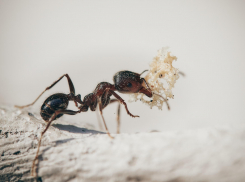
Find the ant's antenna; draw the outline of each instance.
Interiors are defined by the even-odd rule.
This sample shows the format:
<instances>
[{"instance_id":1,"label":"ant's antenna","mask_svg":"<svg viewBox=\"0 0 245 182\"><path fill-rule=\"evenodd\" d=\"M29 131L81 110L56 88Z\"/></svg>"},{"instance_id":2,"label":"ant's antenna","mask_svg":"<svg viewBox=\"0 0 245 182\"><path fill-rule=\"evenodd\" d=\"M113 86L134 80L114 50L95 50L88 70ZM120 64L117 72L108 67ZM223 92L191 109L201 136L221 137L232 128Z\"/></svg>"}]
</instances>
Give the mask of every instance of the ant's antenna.
<instances>
[{"instance_id":1,"label":"ant's antenna","mask_svg":"<svg viewBox=\"0 0 245 182\"><path fill-rule=\"evenodd\" d=\"M179 70L179 74L183 76L184 78L186 76L184 72L180 71Z\"/></svg>"},{"instance_id":2,"label":"ant's antenna","mask_svg":"<svg viewBox=\"0 0 245 182\"><path fill-rule=\"evenodd\" d=\"M166 102L168 109L169 111L170 109L170 107L168 103L168 100L162 96L153 92L151 93L160 97Z\"/></svg>"},{"instance_id":3,"label":"ant's antenna","mask_svg":"<svg viewBox=\"0 0 245 182\"><path fill-rule=\"evenodd\" d=\"M145 72L150 70L145 70L140 74L140 76Z\"/></svg>"}]
</instances>

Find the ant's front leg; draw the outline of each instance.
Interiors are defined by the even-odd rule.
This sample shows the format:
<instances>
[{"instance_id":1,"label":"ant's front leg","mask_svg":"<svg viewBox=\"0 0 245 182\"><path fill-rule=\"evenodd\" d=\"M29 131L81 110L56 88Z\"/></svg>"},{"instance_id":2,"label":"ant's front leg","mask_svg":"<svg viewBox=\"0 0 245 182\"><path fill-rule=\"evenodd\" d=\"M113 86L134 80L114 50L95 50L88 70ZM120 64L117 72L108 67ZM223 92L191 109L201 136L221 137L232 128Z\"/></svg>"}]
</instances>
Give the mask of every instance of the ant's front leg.
<instances>
[{"instance_id":1,"label":"ant's front leg","mask_svg":"<svg viewBox=\"0 0 245 182\"><path fill-rule=\"evenodd\" d=\"M51 117L46 127L42 132L38 143L38 146L35 158L34 158L32 166L32 173L31 173L33 177L33 175L35 170L34 170L35 168L35 164L37 160L38 162L38 158L39 150L41 145L41 141L43 136L50 126L52 121L54 121L57 115L58 116L59 114L63 114L74 115L81 112L79 109L79 111L67 110L57 110Z\"/></svg>"},{"instance_id":2,"label":"ant's front leg","mask_svg":"<svg viewBox=\"0 0 245 182\"><path fill-rule=\"evenodd\" d=\"M138 115L134 115L130 113L127 107L127 105L123 99L117 94L113 91L111 90L109 90L110 93L119 100L120 103L124 105L128 115L130 115L132 117L140 117Z\"/></svg>"},{"instance_id":3,"label":"ant's front leg","mask_svg":"<svg viewBox=\"0 0 245 182\"><path fill-rule=\"evenodd\" d=\"M70 91L70 95L76 96L75 95L75 89L71 79L70 78L68 74L65 74L63 75L57 80L43 91L37 98L35 101L30 104L22 106L18 106L16 105L14 106L21 109L32 105L44 94L44 92L50 89L56 84L64 77L66 77L68 82ZM80 103L78 98L75 100L74 101L76 106L78 107L76 102ZM77 97L79 97L78 95Z\"/></svg>"}]
</instances>

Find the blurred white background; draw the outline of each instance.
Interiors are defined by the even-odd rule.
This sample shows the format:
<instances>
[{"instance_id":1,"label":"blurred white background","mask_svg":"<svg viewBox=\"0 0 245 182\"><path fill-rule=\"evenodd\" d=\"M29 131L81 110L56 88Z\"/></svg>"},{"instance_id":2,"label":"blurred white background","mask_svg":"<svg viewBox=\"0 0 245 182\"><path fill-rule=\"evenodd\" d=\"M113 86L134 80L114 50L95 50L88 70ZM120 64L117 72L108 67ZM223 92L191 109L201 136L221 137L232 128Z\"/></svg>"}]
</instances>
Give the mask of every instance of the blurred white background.
<instances>
[{"instance_id":1,"label":"blurred white background","mask_svg":"<svg viewBox=\"0 0 245 182\"><path fill-rule=\"evenodd\" d=\"M153 57L157 54L157 50L165 46L169 46L172 53L178 57L178 61L173 64L186 74L185 78L181 77L177 82L173 92L176 98L169 101L171 108L170 112L164 106L162 112L156 108L151 109L140 102L134 103L128 103L128 96L120 94L128 104L129 110L141 118L132 118L126 114L125 110L122 106L122 132L133 133L143 131L147 132L155 129L160 131L189 129L231 124L238 125L244 123L245 113L245 69L244 55L245 41L245 1L146 1L135 0L131 1L82 1L78 0L66 1L62 0L50 1L34 1L28 0L16 1L0 0L0 103L12 105L23 105L31 103L44 89L66 72L70 75L75 86L77 94L81 94L82 98L87 94L92 92L99 82L106 81L113 83L112 78L117 71L128 70L140 73L147 68ZM66 116L62 118L68 120L71 124L90 123L97 128L98 124L95 112L90 111L74 116ZM104 116L107 122L109 129L113 134L116 130L116 116L117 104L113 104L104 109ZM53 93L60 92L68 93L69 89L65 78L37 102L33 108L37 113L44 99Z\"/></svg>"}]
</instances>

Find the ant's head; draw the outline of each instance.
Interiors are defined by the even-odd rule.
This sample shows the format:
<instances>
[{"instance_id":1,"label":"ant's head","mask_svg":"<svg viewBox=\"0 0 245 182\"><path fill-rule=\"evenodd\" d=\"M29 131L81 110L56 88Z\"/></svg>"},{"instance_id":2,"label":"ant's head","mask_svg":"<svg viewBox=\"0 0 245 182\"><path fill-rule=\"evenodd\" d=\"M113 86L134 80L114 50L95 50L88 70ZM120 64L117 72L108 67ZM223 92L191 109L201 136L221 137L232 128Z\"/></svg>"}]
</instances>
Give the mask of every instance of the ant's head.
<instances>
[{"instance_id":1,"label":"ant's head","mask_svg":"<svg viewBox=\"0 0 245 182\"><path fill-rule=\"evenodd\" d=\"M135 93L143 93L149 97L152 97L152 92L149 88L145 88L142 84L145 82L144 78L140 78L140 74L128 71L120 71L115 74L113 78L115 85L116 90L122 93L130 93L128 94Z\"/></svg>"}]
</instances>

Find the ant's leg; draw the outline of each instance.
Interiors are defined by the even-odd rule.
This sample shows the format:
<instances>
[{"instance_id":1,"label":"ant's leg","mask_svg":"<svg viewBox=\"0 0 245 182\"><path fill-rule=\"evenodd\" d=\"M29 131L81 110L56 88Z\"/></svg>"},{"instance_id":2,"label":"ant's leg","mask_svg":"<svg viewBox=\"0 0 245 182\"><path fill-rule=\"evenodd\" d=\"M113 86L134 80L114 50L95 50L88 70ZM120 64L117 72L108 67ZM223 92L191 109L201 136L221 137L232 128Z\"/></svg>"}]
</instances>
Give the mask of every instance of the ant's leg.
<instances>
[{"instance_id":1,"label":"ant's leg","mask_svg":"<svg viewBox=\"0 0 245 182\"><path fill-rule=\"evenodd\" d=\"M139 117L139 116L131 114L128 109L127 106L127 105L121 97L113 91L111 90L108 91L118 99L120 103L124 105L128 115L130 115L132 117Z\"/></svg>"},{"instance_id":2,"label":"ant's leg","mask_svg":"<svg viewBox=\"0 0 245 182\"><path fill-rule=\"evenodd\" d=\"M51 85L44 90L37 98L35 101L30 104L22 106L19 106L15 105L15 107L19 108L23 109L22 108L30 106L34 104L41 96L44 92L50 89L57 83L65 76L66 76L68 81L70 92L71 93L74 95L75 95L75 89L73 84L68 74L65 74L63 75ZM76 107L77 105L75 101Z\"/></svg>"},{"instance_id":3,"label":"ant's leg","mask_svg":"<svg viewBox=\"0 0 245 182\"><path fill-rule=\"evenodd\" d=\"M102 119L106 130L108 135L109 135L109 137L113 139L114 137L111 136L109 132L106 124L103 116L102 109L102 105L101 98L96 99L98 100L98 104L100 113Z\"/></svg>"},{"instance_id":4,"label":"ant's leg","mask_svg":"<svg viewBox=\"0 0 245 182\"><path fill-rule=\"evenodd\" d=\"M45 133L48 129L51 123L55 118L57 115L62 114L74 115L80 112L80 111L64 110L59 110L55 111L55 112L50 119L46 127L42 132L38 143L38 146L35 158L34 158L32 166L32 173L31 173L33 177L35 166L36 160L38 160L39 148L40 150L41 142L42 138Z\"/></svg>"},{"instance_id":5,"label":"ant's leg","mask_svg":"<svg viewBox=\"0 0 245 182\"><path fill-rule=\"evenodd\" d=\"M104 131L104 129L101 123L100 113L99 112L101 111L98 110L98 106L96 109L96 115L99 127L100 131Z\"/></svg>"},{"instance_id":6,"label":"ant's leg","mask_svg":"<svg viewBox=\"0 0 245 182\"><path fill-rule=\"evenodd\" d=\"M110 102L110 104L116 102L118 102L118 106L117 115L117 132L119 135L120 131L120 104L119 100L115 99L111 99Z\"/></svg>"}]
</instances>

